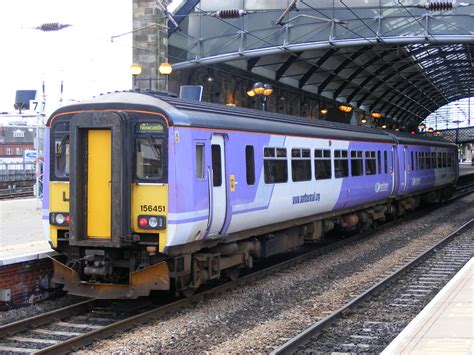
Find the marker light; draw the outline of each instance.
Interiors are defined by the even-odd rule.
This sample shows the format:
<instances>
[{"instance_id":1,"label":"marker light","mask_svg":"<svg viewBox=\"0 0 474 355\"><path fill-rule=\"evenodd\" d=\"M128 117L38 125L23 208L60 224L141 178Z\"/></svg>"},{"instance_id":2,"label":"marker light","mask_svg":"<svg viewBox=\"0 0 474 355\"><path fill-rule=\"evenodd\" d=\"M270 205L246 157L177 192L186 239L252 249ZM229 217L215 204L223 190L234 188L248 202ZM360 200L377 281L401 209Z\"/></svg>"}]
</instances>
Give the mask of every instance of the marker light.
<instances>
[{"instance_id":1,"label":"marker light","mask_svg":"<svg viewBox=\"0 0 474 355\"><path fill-rule=\"evenodd\" d=\"M157 230L166 229L166 218L165 216L155 215L139 215L137 218L138 227L142 229L153 229Z\"/></svg>"},{"instance_id":2,"label":"marker light","mask_svg":"<svg viewBox=\"0 0 474 355\"><path fill-rule=\"evenodd\" d=\"M148 222L147 218L143 217L142 217L140 218L139 218L138 222L139 226L143 228L143 227L147 227L148 226Z\"/></svg>"},{"instance_id":3,"label":"marker light","mask_svg":"<svg viewBox=\"0 0 474 355\"><path fill-rule=\"evenodd\" d=\"M66 224L68 224L69 226L70 222L70 217L68 214L66 217Z\"/></svg>"}]
</instances>

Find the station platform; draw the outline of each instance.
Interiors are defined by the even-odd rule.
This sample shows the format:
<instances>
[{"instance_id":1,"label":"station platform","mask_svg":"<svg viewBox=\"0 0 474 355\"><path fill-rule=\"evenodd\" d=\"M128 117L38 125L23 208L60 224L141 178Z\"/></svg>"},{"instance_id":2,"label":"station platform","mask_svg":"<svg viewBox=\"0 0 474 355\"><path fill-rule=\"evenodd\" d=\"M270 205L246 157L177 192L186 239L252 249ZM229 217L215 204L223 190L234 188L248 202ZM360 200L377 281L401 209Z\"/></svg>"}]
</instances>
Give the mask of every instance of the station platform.
<instances>
[{"instance_id":1,"label":"station platform","mask_svg":"<svg viewBox=\"0 0 474 355\"><path fill-rule=\"evenodd\" d=\"M459 175L462 176L470 175L474 175L474 166L470 164L459 164Z\"/></svg>"},{"instance_id":2,"label":"station platform","mask_svg":"<svg viewBox=\"0 0 474 355\"><path fill-rule=\"evenodd\" d=\"M382 355L403 354L474 354L474 258L472 258L417 316L408 325L392 342L382 353Z\"/></svg>"},{"instance_id":3,"label":"station platform","mask_svg":"<svg viewBox=\"0 0 474 355\"><path fill-rule=\"evenodd\" d=\"M44 233L42 219L43 219L41 206L39 201L34 198L25 199L5 200L0 201L0 266L21 262L43 258L53 252L49 245L47 235Z\"/></svg>"}]
</instances>

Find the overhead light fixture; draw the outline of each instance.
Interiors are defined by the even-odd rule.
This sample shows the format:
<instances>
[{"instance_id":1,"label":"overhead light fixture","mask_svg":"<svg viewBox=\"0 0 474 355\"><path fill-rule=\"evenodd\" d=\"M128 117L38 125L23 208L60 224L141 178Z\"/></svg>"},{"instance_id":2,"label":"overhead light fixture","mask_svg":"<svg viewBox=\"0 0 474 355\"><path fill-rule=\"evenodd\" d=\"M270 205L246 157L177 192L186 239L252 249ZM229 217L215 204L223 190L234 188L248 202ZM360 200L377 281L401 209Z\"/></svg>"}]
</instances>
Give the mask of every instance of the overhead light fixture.
<instances>
[{"instance_id":1,"label":"overhead light fixture","mask_svg":"<svg viewBox=\"0 0 474 355\"><path fill-rule=\"evenodd\" d=\"M338 108L341 111L346 113L350 113L353 109L351 106L347 105L339 105Z\"/></svg>"},{"instance_id":2,"label":"overhead light fixture","mask_svg":"<svg viewBox=\"0 0 474 355\"><path fill-rule=\"evenodd\" d=\"M130 67L130 71L133 76L135 76L140 75L142 71L142 67L138 64L132 64Z\"/></svg>"},{"instance_id":3,"label":"overhead light fixture","mask_svg":"<svg viewBox=\"0 0 474 355\"><path fill-rule=\"evenodd\" d=\"M378 119L382 117L382 114L379 112L372 112L371 115L373 118Z\"/></svg>"},{"instance_id":4,"label":"overhead light fixture","mask_svg":"<svg viewBox=\"0 0 474 355\"><path fill-rule=\"evenodd\" d=\"M253 86L253 90L255 94L260 95L262 95L264 93L265 89L264 84L261 82L256 82Z\"/></svg>"},{"instance_id":5,"label":"overhead light fixture","mask_svg":"<svg viewBox=\"0 0 474 355\"><path fill-rule=\"evenodd\" d=\"M164 62L165 63L161 63L158 70L159 70L159 73L163 75L168 75L172 73L172 65L170 63Z\"/></svg>"},{"instance_id":6,"label":"overhead light fixture","mask_svg":"<svg viewBox=\"0 0 474 355\"><path fill-rule=\"evenodd\" d=\"M252 89L254 88L249 88L246 92L246 94L250 97L254 97L256 94L254 90Z\"/></svg>"},{"instance_id":7,"label":"overhead light fixture","mask_svg":"<svg viewBox=\"0 0 474 355\"><path fill-rule=\"evenodd\" d=\"M417 127L421 130L424 130L426 127L427 126L423 123L422 123Z\"/></svg>"},{"instance_id":8,"label":"overhead light fixture","mask_svg":"<svg viewBox=\"0 0 474 355\"><path fill-rule=\"evenodd\" d=\"M264 84L264 89L262 94L265 96L269 96L273 93L273 89L271 85L269 84Z\"/></svg>"},{"instance_id":9,"label":"overhead light fixture","mask_svg":"<svg viewBox=\"0 0 474 355\"><path fill-rule=\"evenodd\" d=\"M430 128L429 127L427 131L429 132L427 133L433 133L434 131L435 130L431 127Z\"/></svg>"},{"instance_id":10,"label":"overhead light fixture","mask_svg":"<svg viewBox=\"0 0 474 355\"><path fill-rule=\"evenodd\" d=\"M322 115L326 115L328 113L328 109L326 108L322 108L320 111L320 112Z\"/></svg>"},{"instance_id":11,"label":"overhead light fixture","mask_svg":"<svg viewBox=\"0 0 474 355\"><path fill-rule=\"evenodd\" d=\"M368 123L367 122L367 120L365 117L361 119L361 123L364 124Z\"/></svg>"}]
</instances>

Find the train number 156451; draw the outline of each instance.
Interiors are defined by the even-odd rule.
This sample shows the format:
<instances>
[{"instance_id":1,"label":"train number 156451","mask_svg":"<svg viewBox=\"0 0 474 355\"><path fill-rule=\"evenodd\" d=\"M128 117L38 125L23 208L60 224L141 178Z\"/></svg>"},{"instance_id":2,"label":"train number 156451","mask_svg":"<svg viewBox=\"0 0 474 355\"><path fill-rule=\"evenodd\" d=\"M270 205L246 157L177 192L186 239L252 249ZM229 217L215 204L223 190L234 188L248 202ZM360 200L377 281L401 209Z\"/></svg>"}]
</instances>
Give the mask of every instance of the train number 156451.
<instances>
[{"instance_id":1,"label":"train number 156451","mask_svg":"<svg viewBox=\"0 0 474 355\"><path fill-rule=\"evenodd\" d=\"M165 212L166 210L165 206L163 205L140 205L140 211L143 212Z\"/></svg>"}]
</instances>

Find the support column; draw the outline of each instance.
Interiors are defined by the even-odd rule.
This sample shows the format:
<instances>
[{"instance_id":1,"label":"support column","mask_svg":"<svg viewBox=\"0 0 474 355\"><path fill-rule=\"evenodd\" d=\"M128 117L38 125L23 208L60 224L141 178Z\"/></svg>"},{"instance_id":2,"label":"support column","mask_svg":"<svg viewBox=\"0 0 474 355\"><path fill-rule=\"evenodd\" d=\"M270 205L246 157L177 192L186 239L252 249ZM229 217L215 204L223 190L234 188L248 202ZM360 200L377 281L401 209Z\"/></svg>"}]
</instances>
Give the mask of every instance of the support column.
<instances>
[{"instance_id":1,"label":"support column","mask_svg":"<svg viewBox=\"0 0 474 355\"><path fill-rule=\"evenodd\" d=\"M164 14L156 5L156 0L133 0L133 63L138 64L142 67L142 72L137 78L136 88L143 90L163 91L167 92L167 81L165 77L160 75L158 69L160 64L167 61L167 52L168 42L167 35L166 18Z\"/></svg>"}]
</instances>

